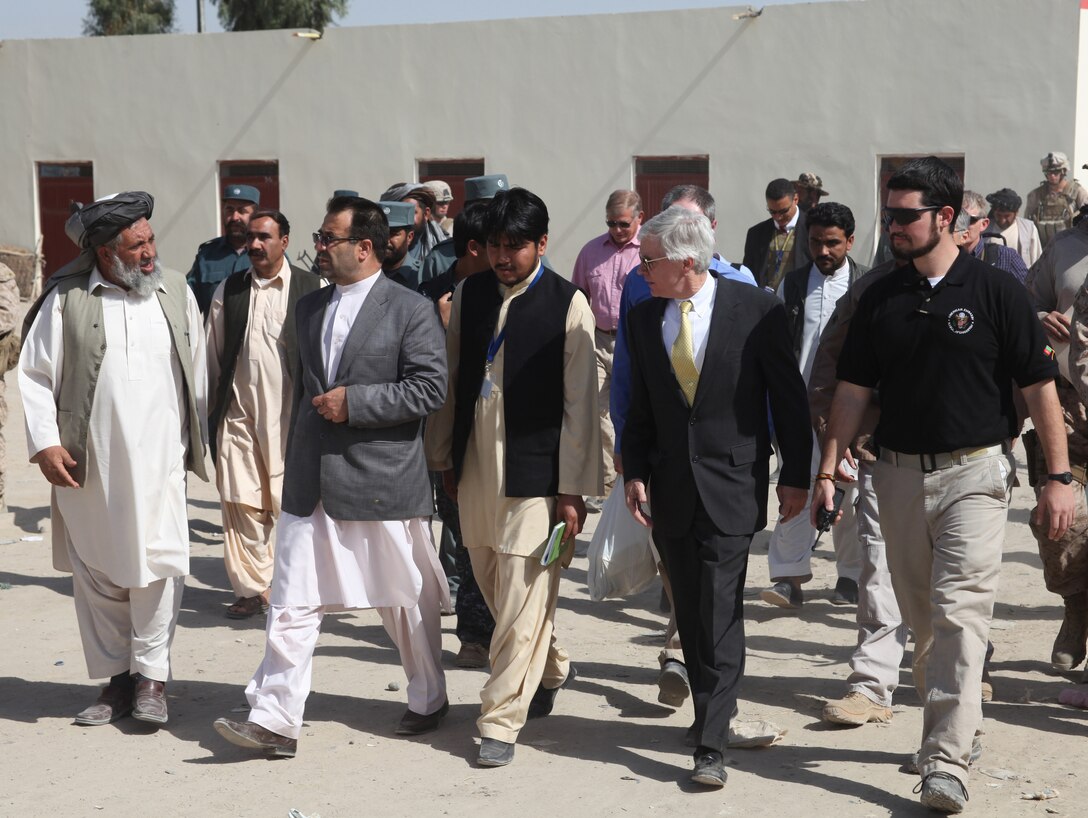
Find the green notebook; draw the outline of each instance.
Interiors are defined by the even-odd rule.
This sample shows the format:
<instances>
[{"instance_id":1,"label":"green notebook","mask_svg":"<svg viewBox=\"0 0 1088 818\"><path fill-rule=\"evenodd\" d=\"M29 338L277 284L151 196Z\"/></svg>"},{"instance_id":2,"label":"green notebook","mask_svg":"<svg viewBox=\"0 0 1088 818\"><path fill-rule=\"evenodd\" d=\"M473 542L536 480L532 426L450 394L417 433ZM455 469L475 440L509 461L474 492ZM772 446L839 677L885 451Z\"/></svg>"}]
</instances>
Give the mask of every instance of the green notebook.
<instances>
[{"instance_id":1,"label":"green notebook","mask_svg":"<svg viewBox=\"0 0 1088 818\"><path fill-rule=\"evenodd\" d=\"M566 528L566 522L561 522L556 524L552 530L540 560L541 566L549 566L559 558L563 550L563 538Z\"/></svg>"}]
</instances>

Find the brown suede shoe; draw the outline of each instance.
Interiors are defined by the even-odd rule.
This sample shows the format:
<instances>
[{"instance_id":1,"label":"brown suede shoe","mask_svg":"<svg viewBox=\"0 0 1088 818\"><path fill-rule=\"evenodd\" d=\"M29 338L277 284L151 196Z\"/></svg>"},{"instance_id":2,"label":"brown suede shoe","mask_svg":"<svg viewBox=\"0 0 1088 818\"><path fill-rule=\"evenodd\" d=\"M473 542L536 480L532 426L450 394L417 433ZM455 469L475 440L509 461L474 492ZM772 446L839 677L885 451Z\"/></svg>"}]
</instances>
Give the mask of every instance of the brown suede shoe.
<instances>
[{"instance_id":1,"label":"brown suede shoe","mask_svg":"<svg viewBox=\"0 0 1088 818\"><path fill-rule=\"evenodd\" d=\"M167 703L165 693L165 683L137 675L133 709L132 714L135 719L156 724L165 724L168 720Z\"/></svg>"},{"instance_id":2,"label":"brown suede shoe","mask_svg":"<svg viewBox=\"0 0 1088 818\"><path fill-rule=\"evenodd\" d=\"M297 749L297 740L280 735L252 722L237 722L223 717L215 721L213 726L220 735L233 744L242 747L261 750L270 757L294 757Z\"/></svg>"},{"instance_id":3,"label":"brown suede shoe","mask_svg":"<svg viewBox=\"0 0 1088 818\"><path fill-rule=\"evenodd\" d=\"M113 680L105 687L96 702L76 715L74 719L76 724L86 726L94 726L105 725L124 717L132 713L133 705L134 684L128 676L130 681L126 683Z\"/></svg>"}]
</instances>

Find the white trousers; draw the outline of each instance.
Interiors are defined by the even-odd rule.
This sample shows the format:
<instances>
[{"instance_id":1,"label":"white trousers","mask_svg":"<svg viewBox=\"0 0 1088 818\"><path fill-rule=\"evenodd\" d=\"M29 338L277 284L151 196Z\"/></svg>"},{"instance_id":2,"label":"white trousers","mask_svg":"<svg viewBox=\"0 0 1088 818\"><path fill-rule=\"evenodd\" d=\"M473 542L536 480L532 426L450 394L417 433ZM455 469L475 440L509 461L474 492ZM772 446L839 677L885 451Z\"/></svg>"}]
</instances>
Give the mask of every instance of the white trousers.
<instances>
[{"instance_id":1,"label":"white trousers","mask_svg":"<svg viewBox=\"0 0 1088 818\"><path fill-rule=\"evenodd\" d=\"M856 649L850 660L851 673L847 681L849 691L861 693L880 705L890 707L897 684L909 628L903 623L891 580L884 541L880 526L878 501L872 483L872 462L860 461L857 487L858 499L856 510L857 532L862 560L859 579L857 617L858 633ZM833 530L846 522L845 517Z\"/></svg>"},{"instance_id":2,"label":"white trousers","mask_svg":"<svg viewBox=\"0 0 1088 818\"><path fill-rule=\"evenodd\" d=\"M269 610L266 629L266 654L246 689L246 695L251 707L249 720L277 734L297 739L301 731L305 702L311 688L313 654L325 611L325 607L290 607L272 606ZM399 651L401 662L408 680L407 697L409 709L418 714L430 714L440 709L446 700L445 676L441 664L440 588L433 572L423 571L423 585L417 605L412 607L377 608L383 625Z\"/></svg>"},{"instance_id":3,"label":"white trousers","mask_svg":"<svg viewBox=\"0 0 1088 818\"><path fill-rule=\"evenodd\" d=\"M789 578L811 578L811 556L817 533L810 523L811 492L803 511L788 522L777 524L769 540L768 559L769 574L773 582ZM846 493L842 502L843 519L831 529L838 577L858 581L861 571L861 547L854 518L854 507L857 497L857 491L854 483L846 486ZM819 446L813 446L812 469L813 475L818 470L820 453Z\"/></svg>"},{"instance_id":4,"label":"white trousers","mask_svg":"<svg viewBox=\"0 0 1088 818\"><path fill-rule=\"evenodd\" d=\"M93 679L107 678L125 672L139 673L150 679L165 682L171 679L169 653L177 622L184 585L184 577L171 577L157 580L142 588L127 588L116 585L102 572L85 564L69 542L69 555L73 571L73 591L78 624L89 676Z\"/></svg>"}]
</instances>

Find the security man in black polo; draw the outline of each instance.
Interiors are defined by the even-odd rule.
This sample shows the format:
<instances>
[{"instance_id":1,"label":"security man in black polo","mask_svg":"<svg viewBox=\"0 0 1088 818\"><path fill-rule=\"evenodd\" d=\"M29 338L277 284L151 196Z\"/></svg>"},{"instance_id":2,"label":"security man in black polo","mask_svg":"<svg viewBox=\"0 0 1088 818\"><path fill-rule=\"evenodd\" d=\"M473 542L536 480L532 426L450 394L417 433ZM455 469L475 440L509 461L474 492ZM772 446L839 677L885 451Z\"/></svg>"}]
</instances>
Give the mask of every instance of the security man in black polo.
<instances>
[{"instance_id":1,"label":"security man in black polo","mask_svg":"<svg viewBox=\"0 0 1088 818\"><path fill-rule=\"evenodd\" d=\"M1045 452L1051 478L1039 497L1038 517L1055 536L1070 525L1074 505L1061 415L1054 383L1057 367L1025 291L1014 278L959 251L950 232L963 202L963 185L946 162L932 157L908 161L888 182L889 196L883 215L893 254L909 263L873 284L861 297L837 366L839 379L812 499L814 524L820 509L832 509L833 471L857 431L874 390L878 390L881 415L873 438L879 449L873 475L894 589L904 618L915 634L914 679L925 705L922 743L918 756L922 805L951 814L965 808L968 765L981 721L982 670L999 575L1008 504L1015 471L1010 442L1020 431L1012 390L1014 380L1022 392Z\"/></svg>"}]
</instances>

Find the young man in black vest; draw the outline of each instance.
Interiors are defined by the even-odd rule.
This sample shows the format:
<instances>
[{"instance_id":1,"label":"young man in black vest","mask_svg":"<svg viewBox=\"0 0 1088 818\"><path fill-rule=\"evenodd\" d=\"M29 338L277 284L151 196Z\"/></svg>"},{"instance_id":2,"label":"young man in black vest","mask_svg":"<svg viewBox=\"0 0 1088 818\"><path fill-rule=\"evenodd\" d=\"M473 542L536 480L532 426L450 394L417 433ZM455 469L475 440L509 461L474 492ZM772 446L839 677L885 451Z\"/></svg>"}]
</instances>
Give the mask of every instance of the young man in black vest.
<instances>
[{"instance_id":1,"label":"young man in black vest","mask_svg":"<svg viewBox=\"0 0 1088 818\"><path fill-rule=\"evenodd\" d=\"M289 264L285 255L289 242L290 224L280 211L268 210L253 214L246 229L246 247L251 266L247 271L233 273L218 286L212 299L206 328L209 382L209 424L223 515L225 568L237 600L226 610L229 618L242 619L266 612L274 564L272 534L280 503L285 451L298 364L295 306L300 297L322 286L320 277Z\"/></svg>"},{"instance_id":2,"label":"young man in black vest","mask_svg":"<svg viewBox=\"0 0 1088 818\"><path fill-rule=\"evenodd\" d=\"M576 677L565 651L556 644L553 629L560 565L568 563L585 517L584 496L601 494L593 315L584 294L541 263L547 245L548 213L544 202L526 189L499 192L487 208L487 248L492 269L467 278L454 293L447 337L450 384L445 405L428 425L429 468L443 471L448 494L460 503L461 527L477 581L496 622L490 646L491 675L481 692L482 713L477 723L482 737L478 761L483 766L502 766L512 762L517 735L527 719L550 714L558 690ZM566 523L563 556L545 567L540 561L551 530L559 522Z\"/></svg>"}]
</instances>

